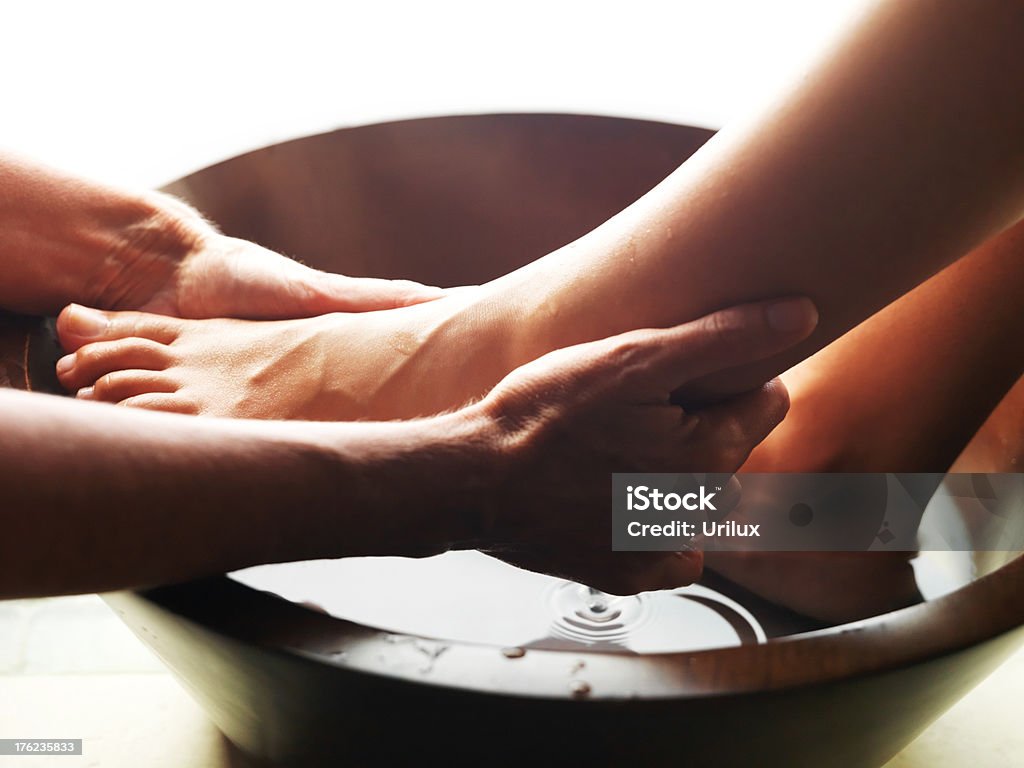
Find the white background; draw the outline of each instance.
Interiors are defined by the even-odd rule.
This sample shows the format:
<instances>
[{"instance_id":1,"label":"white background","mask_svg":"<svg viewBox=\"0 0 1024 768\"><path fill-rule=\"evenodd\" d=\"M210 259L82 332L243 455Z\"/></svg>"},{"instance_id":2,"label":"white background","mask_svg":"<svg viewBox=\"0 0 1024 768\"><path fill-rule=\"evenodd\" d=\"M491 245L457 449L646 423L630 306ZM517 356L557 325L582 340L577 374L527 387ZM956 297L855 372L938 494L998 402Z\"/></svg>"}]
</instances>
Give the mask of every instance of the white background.
<instances>
[{"instance_id":1,"label":"white background","mask_svg":"<svg viewBox=\"0 0 1024 768\"><path fill-rule=\"evenodd\" d=\"M864 0L708 0L589 2L377 2L185 2L25 2L0 4L0 144L65 167L126 184L155 185L240 151L309 132L399 117L490 111L570 111L646 117L717 127L801 69L811 52L830 39Z\"/></svg>"}]
</instances>

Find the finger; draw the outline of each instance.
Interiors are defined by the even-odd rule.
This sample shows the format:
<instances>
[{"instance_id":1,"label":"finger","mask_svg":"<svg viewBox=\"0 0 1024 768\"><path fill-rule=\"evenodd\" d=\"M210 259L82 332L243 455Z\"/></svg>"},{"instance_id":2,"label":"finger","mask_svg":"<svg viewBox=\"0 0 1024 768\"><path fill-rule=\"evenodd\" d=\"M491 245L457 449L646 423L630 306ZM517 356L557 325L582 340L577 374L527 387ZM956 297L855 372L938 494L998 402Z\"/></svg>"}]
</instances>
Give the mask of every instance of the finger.
<instances>
[{"instance_id":1,"label":"finger","mask_svg":"<svg viewBox=\"0 0 1024 768\"><path fill-rule=\"evenodd\" d=\"M818 315L812 302L804 297L746 304L719 311L675 328L651 331L641 343L650 349L649 369L652 383L667 393L685 382L713 373L771 357L808 337L817 325Z\"/></svg>"},{"instance_id":2,"label":"finger","mask_svg":"<svg viewBox=\"0 0 1024 768\"><path fill-rule=\"evenodd\" d=\"M108 312L71 304L63 310L57 320L57 329L60 342L66 351L72 352L89 343L132 337L139 337L165 344L171 343L180 335L181 322L169 317L137 312Z\"/></svg>"},{"instance_id":3,"label":"finger","mask_svg":"<svg viewBox=\"0 0 1024 768\"><path fill-rule=\"evenodd\" d=\"M162 370L170 363L170 352L168 347L148 339L128 338L107 342L98 342L82 346L78 351L62 357L57 363L56 368L57 375L62 385L71 392L94 383L99 377L116 370L139 369Z\"/></svg>"},{"instance_id":4,"label":"finger","mask_svg":"<svg viewBox=\"0 0 1024 768\"><path fill-rule=\"evenodd\" d=\"M374 278L359 278L323 273L317 273L315 288L320 294L322 302L321 311L365 312L397 308L422 303L440 298L446 294L441 288L422 284L408 280L393 280Z\"/></svg>"},{"instance_id":5,"label":"finger","mask_svg":"<svg viewBox=\"0 0 1024 768\"><path fill-rule=\"evenodd\" d=\"M703 409L694 415L698 421L686 440L692 451L693 444L706 443L710 446L707 453L709 465L701 470L708 472L734 472L739 468L753 450L782 420L788 411L790 402L787 390L780 380L774 379L757 390L737 396L727 401Z\"/></svg>"}]
</instances>

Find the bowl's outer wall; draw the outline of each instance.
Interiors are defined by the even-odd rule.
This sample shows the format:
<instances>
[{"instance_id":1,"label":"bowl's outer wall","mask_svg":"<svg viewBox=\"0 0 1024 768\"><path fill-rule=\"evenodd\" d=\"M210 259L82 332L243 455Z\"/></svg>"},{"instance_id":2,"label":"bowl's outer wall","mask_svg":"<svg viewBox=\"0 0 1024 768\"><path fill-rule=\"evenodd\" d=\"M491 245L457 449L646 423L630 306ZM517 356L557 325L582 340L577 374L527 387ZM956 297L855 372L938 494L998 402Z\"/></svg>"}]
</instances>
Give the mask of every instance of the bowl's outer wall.
<instances>
[{"instance_id":1,"label":"bowl's outer wall","mask_svg":"<svg viewBox=\"0 0 1024 768\"><path fill-rule=\"evenodd\" d=\"M756 766L787 768L828 765L834 768L881 766L1019 646L1023 629L926 662L863 677L760 693L656 700L582 701L571 699L530 699L441 688L364 674L240 641L187 620L140 594L120 593L107 599L135 632L167 663L229 739L251 755L285 766L360 765L402 765L412 759L441 764L533 765Z\"/></svg>"}]
</instances>

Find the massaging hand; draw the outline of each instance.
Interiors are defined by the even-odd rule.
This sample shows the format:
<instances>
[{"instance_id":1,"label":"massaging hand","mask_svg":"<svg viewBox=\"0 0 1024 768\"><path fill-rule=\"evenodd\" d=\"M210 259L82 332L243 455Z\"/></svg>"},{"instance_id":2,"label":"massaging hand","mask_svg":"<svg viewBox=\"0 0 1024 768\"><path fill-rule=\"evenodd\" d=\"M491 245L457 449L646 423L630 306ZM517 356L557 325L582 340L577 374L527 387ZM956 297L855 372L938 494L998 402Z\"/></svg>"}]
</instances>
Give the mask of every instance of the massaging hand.
<instances>
[{"instance_id":1,"label":"massaging hand","mask_svg":"<svg viewBox=\"0 0 1024 768\"><path fill-rule=\"evenodd\" d=\"M291 259L247 241L229 237L218 232L192 210L174 199L161 196L168 207L174 209L178 217L176 226L187 229L190 246L179 258L162 260L162 270L150 281L141 285L144 293L128 296L110 309L132 309L193 319L223 317L254 319L280 319L312 316L334 312L359 312L395 308L434 299L443 295L443 290L410 281L351 277L314 270Z\"/></svg>"},{"instance_id":2,"label":"massaging hand","mask_svg":"<svg viewBox=\"0 0 1024 768\"><path fill-rule=\"evenodd\" d=\"M0 308L24 314L54 315L70 302L106 309L140 310L188 318L231 317L253 319L298 318L333 312L355 312L393 308L440 297L443 291L410 282L355 278L321 273L254 244L222 235L190 207L168 195L122 189L80 177L10 153L0 152L0 253L5 277L0 282Z\"/></svg>"},{"instance_id":3,"label":"massaging hand","mask_svg":"<svg viewBox=\"0 0 1024 768\"><path fill-rule=\"evenodd\" d=\"M753 303L721 311L682 326L661 330L642 330L553 352L510 374L478 406L500 426L505 470L502 494L487 506L481 548L517 566L563 576L618 595L680 586L693 582L701 573L702 553L612 553L610 540L611 474L615 472L733 472L740 467L754 447L784 418L789 398L779 381L692 414L670 403L670 393L682 384L705 375L770 356L806 338L816 325L817 315L809 300L787 301L804 322L778 331L770 325L769 302Z\"/></svg>"}]
</instances>

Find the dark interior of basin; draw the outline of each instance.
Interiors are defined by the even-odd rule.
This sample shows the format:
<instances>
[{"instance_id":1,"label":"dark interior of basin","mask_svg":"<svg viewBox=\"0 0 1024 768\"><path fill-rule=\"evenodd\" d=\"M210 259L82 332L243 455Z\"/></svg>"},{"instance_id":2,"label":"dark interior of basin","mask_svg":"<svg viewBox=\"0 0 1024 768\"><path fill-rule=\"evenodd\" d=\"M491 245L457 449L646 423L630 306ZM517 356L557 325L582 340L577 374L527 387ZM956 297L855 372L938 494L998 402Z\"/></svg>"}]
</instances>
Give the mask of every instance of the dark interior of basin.
<instances>
[{"instance_id":1,"label":"dark interior of basin","mask_svg":"<svg viewBox=\"0 0 1024 768\"><path fill-rule=\"evenodd\" d=\"M648 191L707 140L712 131L657 123L576 116L509 115L408 121L345 130L343 142L333 133L273 146L206 169L167 187L191 202L230 234L250 239L320 268L358 275L413 279L444 286L479 283L513 269L579 237Z\"/></svg>"}]
</instances>

